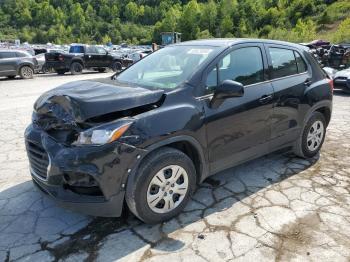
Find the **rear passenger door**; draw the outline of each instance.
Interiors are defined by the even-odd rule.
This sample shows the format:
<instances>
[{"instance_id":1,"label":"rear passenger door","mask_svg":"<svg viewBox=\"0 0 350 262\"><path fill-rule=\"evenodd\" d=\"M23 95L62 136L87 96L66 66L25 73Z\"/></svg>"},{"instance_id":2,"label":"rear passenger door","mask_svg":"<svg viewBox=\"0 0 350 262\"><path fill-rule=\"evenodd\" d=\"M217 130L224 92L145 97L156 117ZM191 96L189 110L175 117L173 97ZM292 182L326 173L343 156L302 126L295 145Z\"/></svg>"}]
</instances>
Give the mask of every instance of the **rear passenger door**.
<instances>
[{"instance_id":1,"label":"rear passenger door","mask_svg":"<svg viewBox=\"0 0 350 262\"><path fill-rule=\"evenodd\" d=\"M207 137L208 155L211 172L214 173L249 159L257 157L267 152L270 135L273 91L272 87L265 74L267 67L266 55L262 44L254 43L249 44L235 45L232 49L228 51L210 65L205 74L206 95L202 97L205 113L205 117ZM244 95L241 97L234 97L225 99L219 107L211 107L210 102L217 86L223 81L228 79L242 83L244 86Z\"/></svg>"},{"instance_id":2,"label":"rear passenger door","mask_svg":"<svg viewBox=\"0 0 350 262\"><path fill-rule=\"evenodd\" d=\"M0 52L0 72L2 76L12 75L16 74L16 71L17 57L15 52Z\"/></svg>"},{"instance_id":3,"label":"rear passenger door","mask_svg":"<svg viewBox=\"0 0 350 262\"><path fill-rule=\"evenodd\" d=\"M276 150L295 140L299 136L302 125L302 119L299 119L300 113L303 101L305 89L312 84L311 68L308 68L305 58L304 58L299 50L289 46L275 45L265 45L269 62L269 72L271 81L274 91L272 122L272 126L270 150Z\"/></svg>"}]
</instances>

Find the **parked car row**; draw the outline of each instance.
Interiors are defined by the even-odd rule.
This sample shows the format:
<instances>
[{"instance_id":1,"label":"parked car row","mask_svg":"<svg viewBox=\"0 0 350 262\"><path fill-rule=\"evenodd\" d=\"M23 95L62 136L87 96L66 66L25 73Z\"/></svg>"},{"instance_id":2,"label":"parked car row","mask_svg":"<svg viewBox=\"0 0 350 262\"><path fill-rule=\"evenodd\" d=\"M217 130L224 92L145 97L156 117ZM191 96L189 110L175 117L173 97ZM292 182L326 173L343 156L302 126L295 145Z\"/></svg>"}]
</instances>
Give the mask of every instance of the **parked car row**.
<instances>
[{"instance_id":1,"label":"parked car row","mask_svg":"<svg viewBox=\"0 0 350 262\"><path fill-rule=\"evenodd\" d=\"M322 40L316 40L309 43L305 43L301 44L306 47L309 53L313 56L330 78L332 78L334 82L334 89L340 89L347 93L350 93L350 44L348 43L338 44L340 45L331 44L330 42Z\"/></svg>"},{"instance_id":2,"label":"parked car row","mask_svg":"<svg viewBox=\"0 0 350 262\"><path fill-rule=\"evenodd\" d=\"M4 76L10 78L14 78L19 75L22 79L28 79L33 77L34 73L38 72L39 66L37 59L27 52L18 50L0 50L0 76Z\"/></svg>"},{"instance_id":3,"label":"parked car row","mask_svg":"<svg viewBox=\"0 0 350 262\"><path fill-rule=\"evenodd\" d=\"M350 66L350 44L331 44L330 42L322 40L316 40L310 43L303 43L302 45L309 47L309 52L315 57L322 66L329 67L337 69L342 69L346 68Z\"/></svg>"},{"instance_id":4,"label":"parked car row","mask_svg":"<svg viewBox=\"0 0 350 262\"><path fill-rule=\"evenodd\" d=\"M124 68L130 66L133 62L133 60L126 58L124 58L109 52L102 47L91 45L75 44L70 46L69 53L56 52L45 54L46 66L47 68L51 68L59 74L63 74L69 71L73 74L78 74L82 73L83 69L92 69L99 72L105 72L107 68L109 68L116 72L116 71L120 71Z\"/></svg>"},{"instance_id":5,"label":"parked car row","mask_svg":"<svg viewBox=\"0 0 350 262\"><path fill-rule=\"evenodd\" d=\"M71 74L80 74L85 69L91 69L100 72L104 72L108 69L115 71L120 71L146 56L148 51L138 50L131 54L131 57L118 53L115 51L109 51L102 47L97 45L72 44L67 52L62 49L38 48L34 49L34 55L25 50L11 49L0 49L0 76L5 76L12 79L18 75L24 79L32 78L35 73L44 73L55 72L59 74L64 74L67 72L71 72Z\"/></svg>"}]
</instances>

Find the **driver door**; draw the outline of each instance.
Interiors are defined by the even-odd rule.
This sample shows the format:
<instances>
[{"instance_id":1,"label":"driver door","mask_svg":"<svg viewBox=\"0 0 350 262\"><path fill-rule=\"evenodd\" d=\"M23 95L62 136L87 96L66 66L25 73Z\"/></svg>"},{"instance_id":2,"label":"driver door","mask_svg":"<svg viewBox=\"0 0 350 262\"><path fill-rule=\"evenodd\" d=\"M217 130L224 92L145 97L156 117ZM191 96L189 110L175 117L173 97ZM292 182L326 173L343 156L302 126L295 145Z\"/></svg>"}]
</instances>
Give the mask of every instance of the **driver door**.
<instances>
[{"instance_id":1,"label":"driver door","mask_svg":"<svg viewBox=\"0 0 350 262\"><path fill-rule=\"evenodd\" d=\"M259 44L245 44L235 46L219 58L214 65L209 66L208 70L205 75L206 89L207 95L202 97L205 113L205 118L207 137L208 155L211 173L215 173L239 163L260 156L268 151L268 144L271 132L271 125L273 89L265 74L267 67L267 61L263 45ZM241 97L233 97L222 100L220 105L214 108L211 104L211 100L217 86L223 81L229 79L242 83L244 86L244 95Z\"/></svg>"},{"instance_id":2,"label":"driver door","mask_svg":"<svg viewBox=\"0 0 350 262\"><path fill-rule=\"evenodd\" d=\"M85 59L85 63L86 67L99 67L99 59L98 61L99 56L97 52L97 50L95 46L87 46L86 49Z\"/></svg>"},{"instance_id":3,"label":"driver door","mask_svg":"<svg viewBox=\"0 0 350 262\"><path fill-rule=\"evenodd\" d=\"M112 56L108 55L107 51L104 48L96 46L97 51L98 55L97 54L99 64L97 64L101 67L109 67L112 63Z\"/></svg>"}]
</instances>

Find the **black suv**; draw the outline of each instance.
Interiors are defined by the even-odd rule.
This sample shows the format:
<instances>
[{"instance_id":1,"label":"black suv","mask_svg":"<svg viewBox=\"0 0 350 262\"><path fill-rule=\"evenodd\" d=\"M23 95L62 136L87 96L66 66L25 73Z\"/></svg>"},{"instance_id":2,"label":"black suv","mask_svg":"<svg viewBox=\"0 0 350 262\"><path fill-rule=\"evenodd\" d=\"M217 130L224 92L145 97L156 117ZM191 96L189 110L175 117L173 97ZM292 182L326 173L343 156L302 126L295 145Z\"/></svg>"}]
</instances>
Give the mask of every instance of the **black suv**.
<instances>
[{"instance_id":1,"label":"black suv","mask_svg":"<svg viewBox=\"0 0 350 262\"><path fill-rule=\"evenodd\" d=\"M246 161L283 148L290 148L300 157L309 158L315 156L321 148L331 116L333 86L316 61L301 46L285 42L248 39L213 39L187 42L168 46L146 57L121 73L109 79L99 79L69 83L45 93L35 102L31 125L26 129L25 136L31 174L34 182L40 189L68 208L98 216L120 216L124 200L132 212L148 224L167 220L181 212L198 184L211 175Z\"/></svg>"},{"instance_id":2,"label":"black suv","mask_svg":"<svg viewBox=\"0 0 350 262\"><path fill-rule=\"evenodd\" d=\"M127 67L133 63L132 59L123 58L107 51L103 47L91 45L86 45L74 44L70 46L69 53L55 52L49 52L45 54L46 67L54 69L58 74L63 74L69 71L73 74L81 74L84 68L95 70L99 72L105 72L107 68L111 68L114 71L121 71L123 67Z\"/></svg>"},{"instance_id":3,"label":"black suv","mask_svg":"<svg viewBox=\"0 0 350 262\"><path fill-rule=\"evenodd\" d=\"M21 78L26 79L32 78L34 73L38 70L38 63L36 59L31 55L25 51L13 50L6 49L4 50L0 50L0 76L5 76L9 78L14 78L19 74Z\"/></svg>"}]
</instances>

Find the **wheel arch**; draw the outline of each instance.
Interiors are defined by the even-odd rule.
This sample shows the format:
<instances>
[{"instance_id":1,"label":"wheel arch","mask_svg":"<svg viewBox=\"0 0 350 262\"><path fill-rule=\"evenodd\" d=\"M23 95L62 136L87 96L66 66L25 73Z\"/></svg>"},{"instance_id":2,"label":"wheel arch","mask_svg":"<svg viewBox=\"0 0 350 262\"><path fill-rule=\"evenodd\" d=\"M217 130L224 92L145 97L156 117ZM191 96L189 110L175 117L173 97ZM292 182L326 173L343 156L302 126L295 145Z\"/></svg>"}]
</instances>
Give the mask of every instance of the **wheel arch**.
<instances>
[{"instance_id":1,"label":"wheel arch","mask_svg":"<svg viewBox=\"0 0 350 262\"><path fill-rule=\"evenodd\" d=\"M141 163L148 155L156 150L160 149L164 147L170 147L179 150L184 153L193 161L196 171L197 184L201 182L209 175L209 171L207 163L205 159L204 152L199 142L194 138L190 136L180 135L182 136L171 137L151 145L146 148L145 151L146 153L136 162L134 167L129 174L124 180L127 186L130 181L135 181L136 175L137 177L137 172Z\"/></svg>"},{"instance_id":2,"label":"wheel arch","mask_svg":"<svg viewBox=\"0 0 350 262\"><path fill-rule=\"evenodd\" d=\"M326 126L328 126L331 118L331 109L329 107L323 106L325 107L321 107L316 110L318 112L322 113L325 118L326 122Z\"/></svg>"},{"instance_id":3,"label":"wheel arch","mask_svg":"<svg viewBox=\"0 0 350 262\"><path fill-rule=\"evenodd\" d=\"M17 74L19 74L22 67L27 66L29 66L34 72L34 65L28 62L24 62L24 63L19 64L17 70Z\"/></svg>"},{"instance_id":4,"label":"wheel arch","mask_svg":"<svg viewBox=\"0 0 350 262\"><path fill-rule=\"evenodd\" d=\"M85 64L83 60L82 59L78 59L76 58L71 61L70 66L75 62L76 62L80 63L85 69Z\"/></svg>"},{"instance_id":5,"label":"wheel arch","mask_svg":"<svg viewBox=\"0 0 350 262\"><path fill-rule=\"evenodd\" d=\"M305 125L305 124L314 112L319 112L323 114L326 120L327 127L330 121L332 112L332 101L328 100L324 101L321 101L312 106L308 111L304 118L303 124Z\"/></svg>"}]
</instances>

